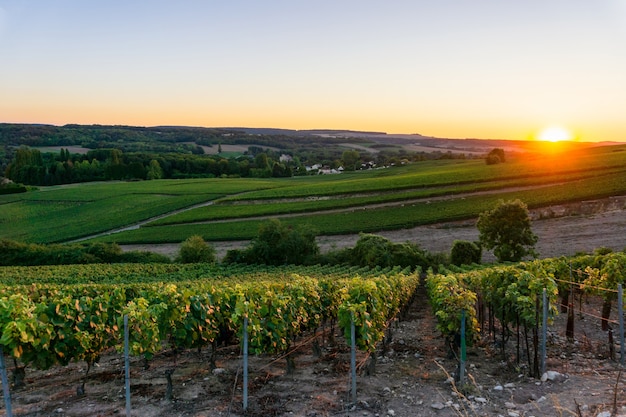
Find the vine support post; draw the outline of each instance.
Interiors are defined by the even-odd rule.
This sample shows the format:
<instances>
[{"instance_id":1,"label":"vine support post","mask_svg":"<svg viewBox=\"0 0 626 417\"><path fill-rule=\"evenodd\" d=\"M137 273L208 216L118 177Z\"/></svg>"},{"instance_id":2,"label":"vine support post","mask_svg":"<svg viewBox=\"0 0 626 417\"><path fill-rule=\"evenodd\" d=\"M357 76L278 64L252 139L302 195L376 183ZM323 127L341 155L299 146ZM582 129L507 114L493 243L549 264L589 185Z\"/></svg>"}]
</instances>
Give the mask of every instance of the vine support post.
<instances>
[{"instance_id":1,"label":"vine support post","mask_svg":"<svg viewBox=\"0 0 626 417\"><path fill-rule=\"evenodd\" d=\"M243 322L243 408L244 412L247 411L248 405L248 318L249 317L245 316Z\"/></svg>"},{"instance_id":2,"label":"vine support post","mask_svg":"<svg viewBox=\"0 0 626 417\"><path fill-rule=\"evenodd\" d=\"M459 383L463 384L465 377L466 355L466 314L465 309L462 309L461 312L460 347L460 355L459 378Z\"/></svg>"},{"instance_id":3,"label":"vine support post","mask_svg":"<svg viewBox=\"0 0 626 417\"><path fill-rule=\"evenodd\" d=\"M12 417L12 410L10 392L9 385L3 351L0 346L0 367L1 379L3 387L3 392L5 408L7 417Z\"/></svg>"},{"instance_id":4,"label":"vine support post","mask_svg":"<svg viewBox=\"0 0 626 417\"><path fill-rule=\"evenodd\" d=\"M542 328L541 351L541 375L543 375L546 371L547 342L547 327L548 309L547 292L546 288L543 288L543 303Z\"/></svg>"},{"instance_id":5,"label":"vine support post","mask_svg":"<svg viewBox=\"0 0 626 417\"><path fill-rule=\"evenodd\" d=\"M618 285L618 313L620 336L620 362L622 366L625 364L625 358L626 354L625 345L624 322L623 299L623 288L621 282Z\"/></svg>"},{"instance_id":6,"label":"vine support post","mask_svg":"<svg viewBox=\"0 0 626 417\"><path fill-rule=\"evenodd\" d=\"M129 417L131 416L131 405L130 382L130 372L129 349L129 336L128 315L124 315L124 348L125 370L125 386L126 408L126 416Z\"/></svg>"},{"instance_id":7,"label":"vine support post","mask_svg":"<svg viewBox=\"0 0 626 417\"><path fill-rule=\"evenodd\" d=\"M354 403L356 403L356 343L355 326L354 313L351 313L351 326L350 330L351 338L351 398Z\"/></svg>"}]
</instances>

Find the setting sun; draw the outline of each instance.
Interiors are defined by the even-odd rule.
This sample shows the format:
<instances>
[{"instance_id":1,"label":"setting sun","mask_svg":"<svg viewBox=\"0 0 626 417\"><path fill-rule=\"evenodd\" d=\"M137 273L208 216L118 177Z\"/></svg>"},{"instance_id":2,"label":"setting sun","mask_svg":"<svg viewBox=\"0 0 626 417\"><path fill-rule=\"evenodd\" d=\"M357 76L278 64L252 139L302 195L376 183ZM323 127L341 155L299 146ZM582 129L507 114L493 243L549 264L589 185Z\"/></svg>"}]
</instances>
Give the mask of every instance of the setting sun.
<instances>
[{"instance_id":1,"label":"setting sun","mask_svg":"<svg viewBox=\"0 0 626 417\"><path fill-rule=\"evenodd\" d=\"M572 135L568 130L558 126L552 126L542 130L539 134L537 138L542 141L556 142L563 141L567 141L572 140Z\"/></svg>"}]
</instances>

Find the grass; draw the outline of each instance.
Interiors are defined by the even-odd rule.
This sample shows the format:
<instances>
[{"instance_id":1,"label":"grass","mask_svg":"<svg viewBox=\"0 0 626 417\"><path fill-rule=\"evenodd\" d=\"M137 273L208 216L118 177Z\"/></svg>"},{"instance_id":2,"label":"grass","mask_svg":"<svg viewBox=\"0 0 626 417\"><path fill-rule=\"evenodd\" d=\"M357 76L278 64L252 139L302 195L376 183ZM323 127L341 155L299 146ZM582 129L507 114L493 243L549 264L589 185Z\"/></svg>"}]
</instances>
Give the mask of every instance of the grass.
<instances>
[{"instance_id":1,"label":"grass","mask_svg":"<svg viewBox=\"0 0 626 417\"><path fill-rule=\"evenodd\" d=\"M448 160L420 162L401 167L329 176L300 177L281 179L207 179L96 183L42 188L29 193L0 196L0 237L30 242L62 242L144 221L166 213L209 201L216 204L194 209L151 222L145 227L97 239L122 243L180 242L193 234L201 234L208 240L236 240L254 237L261 219L254 217L292 215L282 220L290 224L309 223L322 234L372 232L474 217L493 206L500 199L519 198L532 207L626 194L626 146L594 148L569 154L549 155L525 154L502 164L488 166L481 160ZM480 191L486 194L474 196L467 194ZM194 223L220 220L210 224ZM540 186L531 190L522 188Z\"/></svg>"}]
</instances>

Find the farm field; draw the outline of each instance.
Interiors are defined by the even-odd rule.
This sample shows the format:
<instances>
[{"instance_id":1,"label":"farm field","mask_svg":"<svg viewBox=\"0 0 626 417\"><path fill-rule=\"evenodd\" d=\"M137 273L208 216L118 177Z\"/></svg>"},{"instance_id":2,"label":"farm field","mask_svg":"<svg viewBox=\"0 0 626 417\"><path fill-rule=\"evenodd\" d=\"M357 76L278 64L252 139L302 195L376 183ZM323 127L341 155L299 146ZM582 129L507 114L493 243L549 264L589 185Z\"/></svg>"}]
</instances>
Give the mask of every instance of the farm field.
<instances>
[{"instance_id":1,"label":"farm field","mask_svg":"<svg viewBox=\"0 0 626 417\"><path fill-rule=\"evenodd\" d=\"M61 242L90 237L113 230L123 231L97 239L125 244L179 243L192 234L201 234L208 242L246 240L255 236L258 225L268 217L278 217L290 224L311 224L322 236L410 229L417 226L475 218L481 212L491 207L500 199L521 198L531 209L572 202L626 195L626 147L621 145L593 148L565 153L520 154L501 164L487 166L483 160L445 160L414 163L407 166L329 176L301 177L282 179L242 179L166 180L88 184L42 188L37 191L16 195L0 196L0 221L3 225L2 237L38 243Z\"/></svg>"}]
</instances>

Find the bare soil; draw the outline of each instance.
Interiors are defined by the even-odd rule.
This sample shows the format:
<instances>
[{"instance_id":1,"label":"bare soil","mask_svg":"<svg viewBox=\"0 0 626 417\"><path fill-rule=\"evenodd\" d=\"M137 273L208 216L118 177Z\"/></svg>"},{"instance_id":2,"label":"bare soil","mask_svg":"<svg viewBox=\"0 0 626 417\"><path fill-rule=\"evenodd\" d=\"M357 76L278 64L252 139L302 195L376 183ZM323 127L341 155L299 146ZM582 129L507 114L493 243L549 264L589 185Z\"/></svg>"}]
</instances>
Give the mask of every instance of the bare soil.
<instances>
[{"instance_id":1,"label":"bare soil","mask_svg":"<svg viewBox=\"0 0 626 417\"><path fill-rule=\"evenodd\" d=\"M375 372L368 365L372 358L359 351L356 401L351 395L350 350L339 331L327 329L301 339L294 354L296 368L292 374L287 374L285 357L264 355L250 357L248 409L243 411L242 358L239 346L219 347L215 370L209 365L210 350L177 352L166 351L156 356L145 369L142 358L131 358L131 395L132 415L149 417L172 416L425 416L579 416L626 416L626 376L620 373L618 340L612 345L617 354L613 361L607 333L600 329L600 300L591 298L582 304L585 314L576 314L576 332L574 340L565 339L565 314L559 315L549 330L547 370L557 372L553 381L530 377L524 358L517 362L513 342L508 343L505 358L489 335L468 350L467 379L463 386L452 383L458 365L436 327L436 322L422 288L406 316L392 325L386 349L381 346L376 354ZM43 371L27 369L24 387L11 387L13 412L16 416L125 416L124 362L121 354L110 352L85 376L86 364L76 363ZM543 257L568 255L603 247L621 250L626 246L624 198L555 207L534 212L533 231L540 237L537 248ZM448 251L455 239L476 240L477 232L473 221L381 233L394 241L415 241L429 251ZM354 244L359 236L320 238L322 248L341 247ZM172 378L171 399L167 399L167 373ZM247 244L239 241L229 247ZM85 382L84 394L79 388ZM10 374L14 364L8 363ZM617 319L614 307L612 319Z\"/></svg>"}]
</instances>

